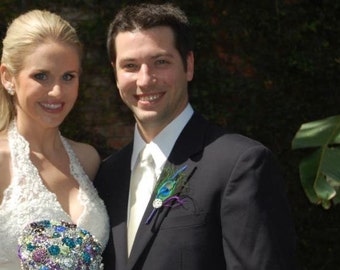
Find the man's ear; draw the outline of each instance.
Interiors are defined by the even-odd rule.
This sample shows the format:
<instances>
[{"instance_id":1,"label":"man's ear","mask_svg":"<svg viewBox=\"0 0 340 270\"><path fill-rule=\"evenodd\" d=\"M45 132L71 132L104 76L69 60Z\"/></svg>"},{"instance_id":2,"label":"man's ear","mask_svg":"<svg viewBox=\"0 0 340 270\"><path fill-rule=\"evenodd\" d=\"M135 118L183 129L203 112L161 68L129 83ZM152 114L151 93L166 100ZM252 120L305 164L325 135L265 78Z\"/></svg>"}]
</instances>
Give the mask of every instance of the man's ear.
<instances>
[{"instance_id":1,"label":"man's ear","mask_svg":"<svg viewBox=\"0 0 340 270\"><path fill-rule=\"evenodd\" d=\"M190 51L187 56L187 72L186 70L187 77L187 81L189 82L193 79L194 75L194 55L193 51Z\"/></svg>"},{"instance_id":2,"label":"man's ear","mask_svg":"<svg viewBox=\"0 0 340 270\"><path fill-rule=\"evenodd\" d=\"M116 83L117 85L117 70L116 72L115 62L113 61L111 61L111 65L113 69L113 72ZM117 86L118 88L118 85Z\"/></svg>"}]
</instances>

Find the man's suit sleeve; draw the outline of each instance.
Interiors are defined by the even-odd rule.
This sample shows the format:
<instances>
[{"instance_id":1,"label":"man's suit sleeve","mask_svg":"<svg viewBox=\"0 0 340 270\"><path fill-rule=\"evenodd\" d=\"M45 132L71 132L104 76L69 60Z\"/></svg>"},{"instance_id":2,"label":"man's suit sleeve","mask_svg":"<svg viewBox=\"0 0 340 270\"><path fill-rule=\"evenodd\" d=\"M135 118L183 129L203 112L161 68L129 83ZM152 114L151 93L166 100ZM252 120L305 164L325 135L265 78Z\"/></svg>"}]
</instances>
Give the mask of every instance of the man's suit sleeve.
<instances>
[{"instance_id":1,"label":"man's suit sleeve","mask_svg":"<svg viewBox=\"0 0 340 270\"><path fill-rule=\"evenodd\" d=\"M295 235L282 177L279 172L278 167L270 151L262 145L256 145L249 148L240 155L227 182L222 200L221 209L221 219L224 251L227 265L227 269L268 270L291 270L295 269Z\"/></svg>"}]
</instances>

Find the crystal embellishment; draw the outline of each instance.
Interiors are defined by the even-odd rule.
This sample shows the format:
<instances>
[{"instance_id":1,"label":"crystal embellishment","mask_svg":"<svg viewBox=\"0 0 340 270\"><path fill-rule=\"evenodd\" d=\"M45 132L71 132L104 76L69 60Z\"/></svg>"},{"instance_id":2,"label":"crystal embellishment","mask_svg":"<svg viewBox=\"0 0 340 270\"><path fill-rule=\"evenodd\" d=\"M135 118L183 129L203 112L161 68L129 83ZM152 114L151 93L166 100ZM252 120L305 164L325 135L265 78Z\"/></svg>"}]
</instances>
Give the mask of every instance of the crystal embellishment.
<instances>
[{"instance_id":1,"label":"crystal embellishment","mask_svg":"<svg viewBox=\"0 0 340 270\"><path fill-rule=\"evenodd\" d=\"M18 255L21 261L21 268L25 270L31 270L35 269L44 270L62 270L66 269L81 270L94 270L103 269L101 253L102 249L100 244L89 232L70 223L63 221L59 222L47 220L34 222L27 225L24 229L18 240Z\"/></svg>"}]
</instances>

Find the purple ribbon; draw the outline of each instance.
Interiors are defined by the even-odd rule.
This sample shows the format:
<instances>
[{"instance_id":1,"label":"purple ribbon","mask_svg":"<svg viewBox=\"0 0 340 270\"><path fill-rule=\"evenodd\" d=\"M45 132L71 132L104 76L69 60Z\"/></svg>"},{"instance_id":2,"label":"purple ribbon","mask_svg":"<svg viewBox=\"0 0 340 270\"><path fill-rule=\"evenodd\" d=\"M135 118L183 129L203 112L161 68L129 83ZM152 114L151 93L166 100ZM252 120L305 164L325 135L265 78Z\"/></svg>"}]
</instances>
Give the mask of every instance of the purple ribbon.
<instances>
[{"instance_id":1,"label":"purple ribbon","mask_svg":"<svg viewBox=\"0 0 340 270\"><path fill-rule=\"evenodd\" d=\"M167 198L162 204L162 206L167 207L176 207L184 204L185 199L181 199L179 196L174 196ZM149 224L156 213L158 209L159 208L154 208L151 213L148 217L145 223L147 225ZM175 200L175 204L174 202Z\"/></svg>"}]
</instances>

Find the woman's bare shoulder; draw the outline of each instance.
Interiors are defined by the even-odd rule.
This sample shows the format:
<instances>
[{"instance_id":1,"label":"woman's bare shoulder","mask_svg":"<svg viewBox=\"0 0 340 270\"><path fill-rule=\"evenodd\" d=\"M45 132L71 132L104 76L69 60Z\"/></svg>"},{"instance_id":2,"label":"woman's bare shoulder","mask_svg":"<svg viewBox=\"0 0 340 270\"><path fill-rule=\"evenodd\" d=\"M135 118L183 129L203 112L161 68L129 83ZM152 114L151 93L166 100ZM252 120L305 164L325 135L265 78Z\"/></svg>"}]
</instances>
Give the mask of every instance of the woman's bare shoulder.
<instances>
[{"instance_id":1,"label":"woman's bare shoulder","mask_svg":"<svg viewBox=\"0 0 340 270\"><path fill-rule=\"evenodd\" d=\"M89 177L92 181L93 180L96 174L100 164L100 157L97 150L91 145L86 143L78 142L68 139L67 139L76 155L86 173Z\"/></svg>"},{"instance_id":2,"label":"woman's bare shoulder","mask_svg":"<svg viewBox=\"0 0 340 270\"><path fill-rule=\"evenodd\" d=\"M7 134L3 132L0 132L0 155L1 155L9 153L9 146L8 141Z\"/></svg>"}]
</instances>

